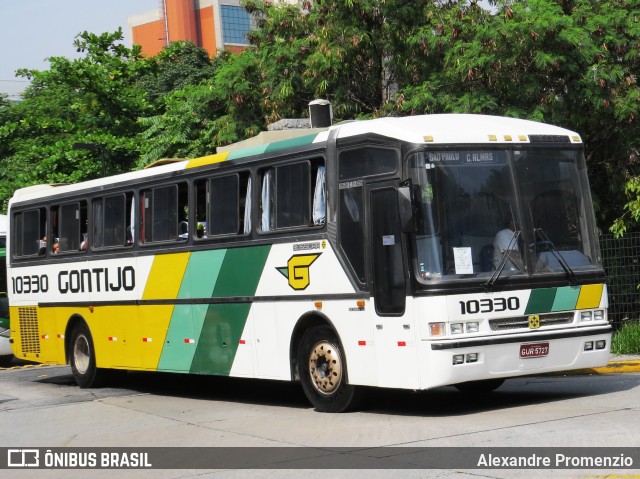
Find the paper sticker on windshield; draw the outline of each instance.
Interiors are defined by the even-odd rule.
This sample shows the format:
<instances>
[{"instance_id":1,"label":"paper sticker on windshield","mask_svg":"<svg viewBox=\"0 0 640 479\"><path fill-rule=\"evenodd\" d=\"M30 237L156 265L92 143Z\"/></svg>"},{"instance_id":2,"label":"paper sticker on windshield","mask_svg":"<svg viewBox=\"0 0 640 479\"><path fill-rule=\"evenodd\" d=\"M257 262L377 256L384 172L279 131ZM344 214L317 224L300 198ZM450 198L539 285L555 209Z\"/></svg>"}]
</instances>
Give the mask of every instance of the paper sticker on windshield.
<instances>
[{"instance_id":1,"label":"paper sticker on windshield","mask_svg":"<svg viewBox=\"0 0 640 479\"><path fill-rule=\"evenodd\" d=\"M385 246L391 246L395 245L395 235L384 235L382 238L384 247Z\"/></svg>"},{"instance_id":2,"label":"paper sticker on windshield","mask_svg":"<svg viewBox=\"0 0 640 479\"><path fill-rule=\"evenodd\" d=\"M455 273L459 275L469 274L473 274L473 270L472 251L470 247L461 247L457 248L453 248L455 267Z\"/></svg>"}]
</instances>

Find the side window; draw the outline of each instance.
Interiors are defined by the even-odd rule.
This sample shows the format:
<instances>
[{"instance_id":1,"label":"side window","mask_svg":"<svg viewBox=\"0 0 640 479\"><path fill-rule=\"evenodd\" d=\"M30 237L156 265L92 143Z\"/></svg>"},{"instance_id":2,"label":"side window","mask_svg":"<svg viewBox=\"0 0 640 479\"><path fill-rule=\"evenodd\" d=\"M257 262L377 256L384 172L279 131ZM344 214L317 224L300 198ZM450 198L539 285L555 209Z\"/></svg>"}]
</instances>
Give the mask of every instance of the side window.
<instances>
[{"instance_id":1,"label":"side window","mask_svg":"<svg viewBox=\"0 0 640 479\"><path fill-rule=\"evenodd\" d=\"M188 236L188 188L186 182L144 190L141 195L141 216L140 220L141 240L144 243L187 240Z\"/></svg>"},{"instance_id":2,"label":"side window","mask_svg":"<svg viewBox=\"0 0 640 479\"><path fill-rule=\"evenodd\" d=\"M341 151L339 155L338 171L339 183L339 243L360 282L365 283L365 243L364 196L364 178L393 174L399 169L399 153L393 148L370 146L363 146Z\"/></svg>"},{"instance_id":3,"label":"side window","mask_svg":"<svg viewBox=\"0 0 640 479\"><path fill-rule=\"evenodd\" d=\"M44 208L39 208L15 214L13 218L13 239L12 246L15 256L25 256L44 255L46 252L47 241L46 230L46 213Z\"/></svg>"},{"instance_id":4,"label":"side window","mask_svg":"<svg viewBox=\"0 0 640 479\"><path fill-rule=\"evenodd\" d=\"M208 211L209 196L209 182L205 179L194 181L195 201L196 236L198 238L207 237L209 234Z\"/></svg>"},{"instance_id":5,"label":"side window","mask_svg":"<svg viewBox=\"0 0 640 479\"><path fill-rule=\"evenodd\" d=\"M308 161L308 160L297 163L270 168L262 172L261 209L261 228L263 232L288 228L318 226L325 224L326 204L325 170L321 160Z\"/></svg>"},{"instance_id":6,"label":"side window","mask_svg":"<svg viewBox=\"0 0 640 479\"><path fill-rule=\"evenodd\" d=\"M364 209L363 186L362 179L358 181L340 184L339 227L340 243L358 279L363 283L365 282L365 250L363 246L365 244L364 237Z\"/></svg>"},{"instance_id":7,"label":"side window","mask_svg":"<svg viewBox=\"0 0 640 479\"><path fill-rule=\"evenodd\" d=\"M216 178L210 180L210 235L215 235L238 234L239 230L240 218L239 201L240 197L239 186L239 175L232 175Z\"/></svg>"},{"instance_id":8,"label":"side window","mask_svg":"<svg viewBox=\"0 0 640 479\"><path fill-rule=\"evenodd\" d=\"M81 201L62 205L53 206L51 209L51 237L48 244L50 253L56 254L63 253L86 251L88 245L87 240L88 233L87 228L87 201Z\"/></svg>"},{"instance_id":9,"label":"side window","mask_svg":"<svg viewBox=\"0 0 640 479\"><path fill-rule=\"evenodd\" d=\"M196 209L196 238L206 237L246 234L251 233L251 178L247 171L218 177L205 180L199 180L195 182Z\"/></svg>"},{"instance_id":10,"label":"side window","mask_svg":"<svg viewBox=\"0 0 640 479\"><path fill-rule=\"evenodd\" d=\"M355 149L345 150L340 153L339 176L340 181L357 178L375 176L393 173L398 169L399 158L397 153L394 149L368 146Z\"/></svg>"},{"instance_id":11,"label":"side window","mask_svg":"<svg viewBox=\"0 0 640 479\"><path fill-rule=\"evenodd\" d=\"M275 229L308 225L310 221L310 164L307 162L275 168L275 186L276 190L275 213Z\"/></svg>"},{"instance_id":12,"label":"side window","mask_svg":"<svg viewBox=\"0 0 640 479\"><path fill-rule=\"evenodd\" d=\"M133 199L133 193L129 192L100 198L93 201L93 218L92 247L97 248L121 247L133 244L133 235L134 231L132 219L134 214L133 209L134 204Z\"/></svg>"}]
</instances>

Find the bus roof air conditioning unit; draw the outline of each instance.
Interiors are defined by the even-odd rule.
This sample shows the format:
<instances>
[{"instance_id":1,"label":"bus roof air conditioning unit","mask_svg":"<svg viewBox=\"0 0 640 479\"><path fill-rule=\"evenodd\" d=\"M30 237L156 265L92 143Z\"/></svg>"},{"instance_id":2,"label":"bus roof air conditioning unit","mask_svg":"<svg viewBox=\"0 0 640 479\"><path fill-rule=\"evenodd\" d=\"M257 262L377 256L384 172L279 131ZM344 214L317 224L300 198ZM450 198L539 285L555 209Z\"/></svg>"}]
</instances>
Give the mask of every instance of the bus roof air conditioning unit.
<instances>
[{"instance_id":1,"label":"bus roof air conditioning unit","mask_svg":"<svg viewBox=\"0 0 640 479\"><path fill-rule=\"evenodd\" d=\"M332 123L332 116L333 118L331 103L327 100L317 99L309 102L309 115L311 126L311 128L323 128L330 127Z\"/></svg>"}]
</instances>

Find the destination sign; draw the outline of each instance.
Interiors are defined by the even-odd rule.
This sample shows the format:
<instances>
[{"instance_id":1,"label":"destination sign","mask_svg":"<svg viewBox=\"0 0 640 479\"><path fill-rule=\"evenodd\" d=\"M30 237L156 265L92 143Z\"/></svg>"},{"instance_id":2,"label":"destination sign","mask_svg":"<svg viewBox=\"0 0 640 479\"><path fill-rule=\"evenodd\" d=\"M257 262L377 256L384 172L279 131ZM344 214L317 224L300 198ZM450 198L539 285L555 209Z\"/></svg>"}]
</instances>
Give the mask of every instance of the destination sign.
<instances>
[{"instance_id":1,"label":"destination sign","mask_svg":"<svg viewBox=\"0 0 640 479\"><path fill-rule=\"evenodd\" d=\"M504 163L506 160L506 151L487 150L469 151L464 151L434 151L426 152L427 160L432 163L439 164L475 165L480 164L489 164Z\"/></svg>"}]
</instances>

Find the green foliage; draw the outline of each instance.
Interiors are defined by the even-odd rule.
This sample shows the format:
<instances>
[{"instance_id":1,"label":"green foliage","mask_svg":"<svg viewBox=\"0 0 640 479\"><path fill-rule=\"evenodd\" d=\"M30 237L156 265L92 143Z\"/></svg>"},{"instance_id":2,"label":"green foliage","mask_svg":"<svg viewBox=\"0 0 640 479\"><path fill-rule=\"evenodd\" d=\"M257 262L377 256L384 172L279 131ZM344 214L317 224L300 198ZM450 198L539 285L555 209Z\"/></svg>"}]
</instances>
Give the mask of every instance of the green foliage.
<instances>
[{"instance_id":1,"label":"green foliage","mask_svg":"<svg viewBox=\"0 0 640 479\"><path fill-rule=\"evenodd\" d=\"M197 46L190 42L180 41L172 43L166 47L157 55L148 59L146 63L148 67L139 82L139 86L147 93L149 101L156 102L166 95L189 85L195 85L211 77L215 70L206 50Z\"/></svg>"},{"instance_id":2,"label":"green foliage","mask_svg":"<svg viewBox=\"0 0 640 479\"><path fill-rule=\"evenodd\" d=\"M129 170L137 153L138 117L148 114L151 108L144 91L137 86L137 80L147 67L141 59L138 46L130 49L116 43L122 39L122 31L98 35L85 32L77 37L74 44L83 57L73 60L61 57L50 57L50 69L45 71L21 70L19 74L32 80L31 86L25 91L22 101L2 110L0 116L0 193L4 208L14 189L38 183L76 182L102 175L101 156L94 151L72 150L73 143L92 143L104 146L109 173Z\"/></svg>"},{"instance_id":3,"label":"green foliage","mask_svg":"<svg viewBox=\"0 0 640 479\"><path fill-rule=\"evenodd\" d=\"M145 118L141 118L139 122L144 131L141 135L143 142L143 153L137 166L141 167L165 157L196 157L213 153L216 146L229 144L259 133L263 128L264 122L260 115L261 96L255 85L259 83L259 76L255 64L255 54L250 50L238 55L222 54L216 61L215 71L212 77L197 85L189 85L168 94L163 98L163 113Z\"/></svg>"},{"instance_id":4,"label":"green foliage","mask_svg":"<svg viewBox=\"0 0 640 479\"><path fill-rule=\"evenodd\" d=\"M611 352L615 354L624 354L635 355L640 354L640 323L635 321L626 323L613 335L611 347Z\"/></svg>"}]
</instances>

